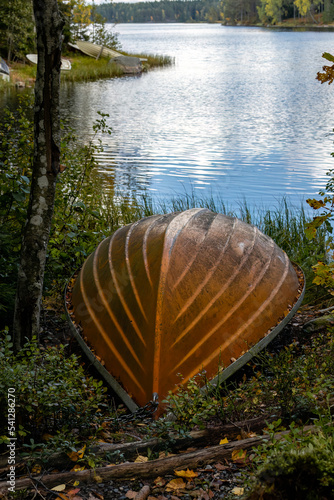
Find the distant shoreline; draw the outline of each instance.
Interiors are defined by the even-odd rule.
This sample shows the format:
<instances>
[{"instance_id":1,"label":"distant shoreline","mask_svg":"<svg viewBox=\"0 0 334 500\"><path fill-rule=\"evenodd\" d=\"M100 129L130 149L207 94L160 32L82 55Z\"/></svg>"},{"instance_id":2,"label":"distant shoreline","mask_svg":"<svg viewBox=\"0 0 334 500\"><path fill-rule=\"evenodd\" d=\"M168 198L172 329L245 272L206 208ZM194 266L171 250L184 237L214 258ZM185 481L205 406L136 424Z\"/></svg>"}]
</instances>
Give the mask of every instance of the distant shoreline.
<instances>
[{"instance_id":1,"label":"distant shoreline","mask_svg":"<svg viewBox=\"0 0 334 500\"><path fill-rule=\"evenodd\" d=\"M107 24L111 24L115 25L117 31L117 24L132 25L142 24L149 25L168 25L172 24L176 25L180 24L185 24L190 25L195 24L199 24L220 25L224 27L247 27L256 28L275 29L280 30L284 29L288 30L305 31L334 31L334 23L330 24L323 25L309 24L299 24L295 25L287 24L269 25L259 24L252 24L244 23L246 24L236 23L225 23L221 21L213 22L198 21L184 22L179 22L174 20L172 21L167 21L161 22L157 21L135 22L136 21L128 22L120 22L108 21Z\"/></svg>"}]
</instances>

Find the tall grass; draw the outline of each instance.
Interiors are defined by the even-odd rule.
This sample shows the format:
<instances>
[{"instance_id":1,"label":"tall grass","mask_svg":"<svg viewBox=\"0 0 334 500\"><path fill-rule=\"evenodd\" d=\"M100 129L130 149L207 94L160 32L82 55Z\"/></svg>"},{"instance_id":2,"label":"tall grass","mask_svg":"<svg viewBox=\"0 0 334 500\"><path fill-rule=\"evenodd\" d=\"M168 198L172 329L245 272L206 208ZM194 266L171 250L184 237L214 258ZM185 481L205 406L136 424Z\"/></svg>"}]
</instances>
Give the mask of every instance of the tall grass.
<instances>
[{"instance_id":1,"label":"tall grass","mask_svg":"<svg viewBox=\"0 0 334 500\"><path fill-rule=\"evenodd\" d=\"M99 79L117 77L123 74L122 70L114 63L109 64L109 60L105 58L101 58L97 60L88 56L76 56L70 58L72 66L71 70L61 72L61 81L73 82L86 81L95 81Z\"/></svg>"}]
</instances>

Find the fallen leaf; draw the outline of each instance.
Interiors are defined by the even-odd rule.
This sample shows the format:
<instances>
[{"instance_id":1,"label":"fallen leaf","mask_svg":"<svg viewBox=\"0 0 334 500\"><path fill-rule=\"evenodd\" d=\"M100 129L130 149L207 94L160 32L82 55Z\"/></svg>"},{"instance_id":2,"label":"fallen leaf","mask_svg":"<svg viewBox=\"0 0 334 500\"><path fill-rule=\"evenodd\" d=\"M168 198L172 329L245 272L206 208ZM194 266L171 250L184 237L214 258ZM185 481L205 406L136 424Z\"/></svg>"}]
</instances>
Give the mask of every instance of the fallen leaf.
<instances>
[{"instance_id":1,"label":"fallen leaf","mask_svg":"<svg viewBox=\"0 0 334 500\"><path fill-rule=\"evenodd\" d=\"M246 450L238 449L233 451L231 456L233 461L234 461L246 458L247 454L247 452Z\"/></svg>"},{"instance_id":2,"label":"fallen leaf","mask_svg":"<svg viewBox=\"0 0 334 500\"><path fill-rule=\"evenodd\" d=\"M169 482L166 487L166 491L176 491L184 488L186 485L182 478L176 478L178 479L174 479Z\"/></svg>"},{"instance_id":3,"label":"fallen leaf","mask_svg":"<svg viewBox=\"0 0 334 500\"><path fill-rule=\"evenodd\" d=\"M38 464L34 465L34 466L31 471L32 474L40 474L40 473L42 469L40 465Z\"/></svg>"},{"instance_id":4,"label":"fallen leaf","mask_svg":"<svg viewBox=\"0 0 334 500\"><path fill-rule=\"evenodd\" d=\"M138 492L136 492L132 490L128 490L125 496L126 496L126 498L130 499L134 499L137 495Z\"/></svg>"},{"instance_id":5,"label":"fallen leaf","mask_svg":"<svg viewBox=\"0 0 334 500\"><path fill-rule=\"evenodd\" d=\"M198 476L198 473L193 471L194 470L189 470L189 468L187 468L187 470L174 471L174 474L180 477L184 477L190 479Z\"/></svg>"},{"instance_id":6,"label":"fallen leaf","mask_svg":"<svg viewBox=\"0 0 334 500\"><path fill-rule=\"evenodd\" d=\"M80 488L75 488L77 489L73 489L67 492L67 495L71 497L76 495L80 490Z\"/></svg>"},{"instance_id":7,"label":"fallen leaf","mask_svg":"<svg viewBox=\"0 0 334 500\"><path fill-rule=\"evenodd\" d=\"M244 488L238 487L234 487L231 492L232 493L239 496L243 495L244 491Z\"/></svg>"},{"instance_id":8,"label":"fallen leaf","mask_svg":"<svg viewBox=\"0 0 334 500\"><path fill-rule=\"evenodd\" d=\"M220 440L219 444L222 445L223 444L227 444L229 442L227 438L225 436L225 438Z\"/></svg>"},{"instance_id":9,"label":"fallen leaf","mask_svg":"<svg viewBox=\"0 0 334 500\"><path fill-rule=\"evenodd\" d=\"M215 470L222 471L230 468L229 467L229 466L224 465L220 463L218 463L213 466L217 469Z\"/></svg>"},{"instance_id":10,"label":"fallen leaf","mask_svg":"<svg viewBox=\"0 0 334 500\"><path fill-rule=\"evenodd\" d=\"M74 481L73 486L77 486L81 483L79 481Z\"/></svg>"},{"instance_id":11,"label":"fallen leaf","mask_svg":"<svg viewBox=\"0 0 334 500\"><path fill-rule=\"evenodd\" d=\"M247 437L250 438L257 437L257 434L253 432L249 432L248 434L247 432Z\"/></svg>"},{"instance_id":12,"label":"fallen leaf","mask_svg":"<svg viewBox=\"0 0 334 500\"><path fill-rule=\"evenodd\" d=\"M157 487L161 487L165 486L165 485L167 481L163 478L159 476L160 477L157 477L154 481L155 486Z\"/></svg>"},{"instance_id":13,"label":"fallen leaf","mask_svg":"<svg viewBox=\"0 0 334 500\"><path fill-rule=\"evenodd\" d=\"M136 463L143 463L148 461L148 457L142 456L143 455L138 455L136 459L135 460Z\"/></svg>"},{"instance_id":14,"label":"fallen leaf","mask_svg":"<svg viewBox=\"0 0 334 500\"><path fill-rule=\"evenodd\" d=\"M57 491L57 492L59 491L60 492L65 490L66 489L66 485L64 484L60 484L62 485L58 485L50 489L53 491Z\"/></svg>"},{"instance_id":15,"label":"fallen leaf","mask_svg":"<svg viewBox=\"0 0 334 500\"><path fill-rule=\"evenodd\" d=\"M85 466L81 466L78 464L77 464L70 470L75 472L85 470ZM74 486L76 486L75 483Z\"/></svg>"},{"instance_id":16,"label":"fallen leaf","mask_svg":"<svg viewBox=\"0 0 334 500\"><path fill-rule=\"evenodd\" d=\"M86 447L86 445L84 445L80 450L71 452L67 454L72 461L76 462L78 459L83 458Z\"/></svg>"}]
</instances>

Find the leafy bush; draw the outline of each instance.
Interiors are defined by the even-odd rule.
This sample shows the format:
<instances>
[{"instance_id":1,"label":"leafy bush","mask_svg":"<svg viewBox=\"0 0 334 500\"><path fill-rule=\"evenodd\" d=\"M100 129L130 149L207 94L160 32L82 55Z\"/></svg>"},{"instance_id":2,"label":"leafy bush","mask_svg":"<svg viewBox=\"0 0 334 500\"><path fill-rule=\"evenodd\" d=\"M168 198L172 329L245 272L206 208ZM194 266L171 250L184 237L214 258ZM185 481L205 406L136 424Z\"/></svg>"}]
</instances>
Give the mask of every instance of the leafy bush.
<instances>
[{"instance_id":1,"label":"leafy bush","mask_svg":"<svg viewBox=\"0 0 334 500\"><path fill-rule=\"evenodd\" d=\"M102 420L102 411L108 409L108 403L102 382L86 375L76 355L67 356L64 346L49 348L39 347L36 340L26 343L20 353L15 355L12 350L12 344L8 334L0 341L0 405L2 409L0 434L4 440L7 435L7 396L9 392L15 396L15 420L19 441L24 439L28 434L29 439L40 442L44 433L54 433L61 430L65 440L66 435L71 435L73 429L80 429L80 436L92 436L98 429Z\"/></svg>"},{"instance_id":2,"label":"leafy bush","mask_svg":"<svg viewBox=\"0 0 334 500\"><path fill-rule=\"evenodd\" d=\"M279 500L319 500L333 498L334 492L334 428L319 425L317 432L311 435L298 430L292 427L291 432L284 440L258 447L257 452L260 462L264 461L257 471L253 480L252 491L247 497L248 500L266 499Z\"/></svg>"}]
</instances>

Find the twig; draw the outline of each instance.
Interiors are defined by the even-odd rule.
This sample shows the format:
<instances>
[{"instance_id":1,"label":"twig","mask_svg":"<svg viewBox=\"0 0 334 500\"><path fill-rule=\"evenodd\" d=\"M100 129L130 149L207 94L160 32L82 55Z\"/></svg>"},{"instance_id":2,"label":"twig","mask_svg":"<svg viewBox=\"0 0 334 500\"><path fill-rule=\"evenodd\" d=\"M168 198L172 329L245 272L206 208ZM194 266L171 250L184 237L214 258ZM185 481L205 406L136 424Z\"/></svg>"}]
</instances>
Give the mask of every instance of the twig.
<instances>
[{"instance_id":1,"label":"twig","mask_svg":"<svg viewBox=\"0 0 334 500\"><path fill-rule=\"evenodd\" d=\"M334 306L331 306L331 307L319 310L319 311L317 312L322 313L328 312L334 309Z\"/></svg>"}]
</instances>

